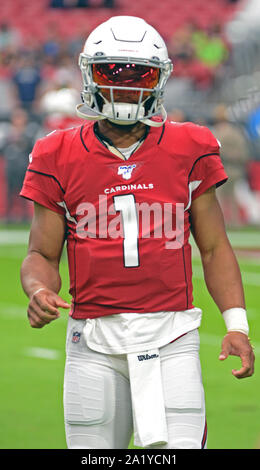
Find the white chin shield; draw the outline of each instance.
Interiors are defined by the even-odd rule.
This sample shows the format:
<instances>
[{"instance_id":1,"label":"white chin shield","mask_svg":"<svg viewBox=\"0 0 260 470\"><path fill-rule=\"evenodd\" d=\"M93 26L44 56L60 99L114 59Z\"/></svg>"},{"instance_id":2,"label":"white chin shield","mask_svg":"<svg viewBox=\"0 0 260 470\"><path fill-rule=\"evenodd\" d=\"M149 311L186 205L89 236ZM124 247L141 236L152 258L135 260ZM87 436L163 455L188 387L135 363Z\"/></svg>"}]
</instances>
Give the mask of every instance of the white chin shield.
<instances>
[{"instance_id":1,"label":"white chin shield","mask_svg":"<svg viewBox=\"0 0 260 470\"><path fill-rule=\"evenodd\" d=\"M162 120L153 120L149 118L145 117L145 110L143 105L127 103L111 103L107 102L103 104L102 113L92 109L85 103L78 104L76 107L76 112L79 117L84 119L91 120L91 121L108 119L110 121L119 125L130 125L134 124L139 121L149 126L154 127L161 127L165 122L167 118L167 113L162 104L158 111L157 115L161 116Z\"/></svg>"},{"instance_id":2,"label":"white chin shield","mask_svg":"<svg viewBox=\"0 0 260 470\"><path fill-rule=\"evenodd\" d=\"M136 104L128 103L105 103L103 106L102 111L107 117L110 122L116 123L120 125L130 125L135 123L143 118L145 113L144 107Z\"/></svg>"}]
</instances>

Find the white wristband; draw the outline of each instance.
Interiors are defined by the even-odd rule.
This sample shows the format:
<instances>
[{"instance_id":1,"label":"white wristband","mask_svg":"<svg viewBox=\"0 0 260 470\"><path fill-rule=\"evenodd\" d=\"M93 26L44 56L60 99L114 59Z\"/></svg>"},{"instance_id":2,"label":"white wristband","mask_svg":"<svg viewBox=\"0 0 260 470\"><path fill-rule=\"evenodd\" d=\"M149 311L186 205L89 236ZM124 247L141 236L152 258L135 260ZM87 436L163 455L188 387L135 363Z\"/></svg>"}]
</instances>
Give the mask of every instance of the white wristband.
<instances>
[{"instance_id":1,"label":"white wristband","mask_svg":"<svg viewBox=\"0 0 260 470\"><path fill-rule=\"evenodd\" d=\"M228 331L238 331L248 335L249 331L249 327L247 319L247 314L245 309L241 308L232 308L223 312L222 314L226 327Z\"/></svg>"}]
</instances>

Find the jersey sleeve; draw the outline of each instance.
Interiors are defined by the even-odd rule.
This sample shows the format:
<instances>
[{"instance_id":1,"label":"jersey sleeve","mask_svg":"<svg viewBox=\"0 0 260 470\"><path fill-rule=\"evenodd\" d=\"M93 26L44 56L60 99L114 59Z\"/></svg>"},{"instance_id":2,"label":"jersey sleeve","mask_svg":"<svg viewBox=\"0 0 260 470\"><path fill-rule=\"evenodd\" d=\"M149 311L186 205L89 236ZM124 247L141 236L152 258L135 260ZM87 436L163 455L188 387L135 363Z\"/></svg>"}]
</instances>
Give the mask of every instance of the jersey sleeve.
<instances>
[{"instance_id":1,"label":"jersey sleeve","mask_svg":"<svg viewBox=\"0 0 260 470\"><path fill-rule=\"evenodd\" d=\"M29 163L20 194L23 197L38 203L49 209L58 213L64 216L64 209L58 204L63 202L65 192L62 186L58 172L57 165L57 148L49 143L47 137L37 141L29 157Z\"/></svg>"},{"instance_id":2,"label":"jersey sleeve","mask_svg":"<svg viewBox=\"0 0 260 470\"><path fill-rule=\"evenodd\" d=\"M204 128L204 139L201 154L195 159L189 175L189 183L192 193L192 200L197 198L212 186L218 187L227 181L228 177L225 170L221 159L220 152L221 145L208 128Z\"/></svg>"}]
</instances>

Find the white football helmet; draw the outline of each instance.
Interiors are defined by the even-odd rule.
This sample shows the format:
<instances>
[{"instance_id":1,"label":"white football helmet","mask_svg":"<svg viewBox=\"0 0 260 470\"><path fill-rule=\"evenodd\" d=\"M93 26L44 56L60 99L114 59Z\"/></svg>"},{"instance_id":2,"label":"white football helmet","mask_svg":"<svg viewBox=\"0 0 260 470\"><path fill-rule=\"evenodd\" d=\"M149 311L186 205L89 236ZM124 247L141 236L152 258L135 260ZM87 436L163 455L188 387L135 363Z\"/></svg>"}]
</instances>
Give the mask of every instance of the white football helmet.
<instances>
[{"instance_id":1,"label":"white football helmet","mask_svg":"<svg viewBox=\"0 0 260 470\"><path fill-rule=\"evenodd\" d=\"M169 58L165 43L157 31L142 19L129 16L118 16L111 18L97 27L89 36L79 57L79 65L82 73L84 88L82 95L82 104L77 105L77 114L85 119L94 120L107 119L121 125L133 124L139 121L151 126L160 126L165 122L167 115L163 105L163 98L165 86L173 68L172 62ZM162 115L162 120L151 120L154 115Z\"/></svg>"}]
</instances>

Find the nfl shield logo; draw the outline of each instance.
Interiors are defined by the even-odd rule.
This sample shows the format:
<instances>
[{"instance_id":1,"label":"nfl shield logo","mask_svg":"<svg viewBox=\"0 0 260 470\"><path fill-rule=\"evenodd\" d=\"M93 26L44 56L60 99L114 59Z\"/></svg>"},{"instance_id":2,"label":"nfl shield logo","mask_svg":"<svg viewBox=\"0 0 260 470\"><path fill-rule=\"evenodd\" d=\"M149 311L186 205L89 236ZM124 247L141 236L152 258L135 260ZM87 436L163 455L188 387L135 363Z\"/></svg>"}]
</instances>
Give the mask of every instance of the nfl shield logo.
<instances>
[{"instance_id":1,"label":"nfl shield logo","mask_svg":"<svg viewBox=\"0 0 260 470\"><path fill-rule=\"evenodd\" d=\"M74 343L78 343L80 340L81 333L77 332L73 332L72 338L72 342Z\"/></svg>"}]
</instances>

